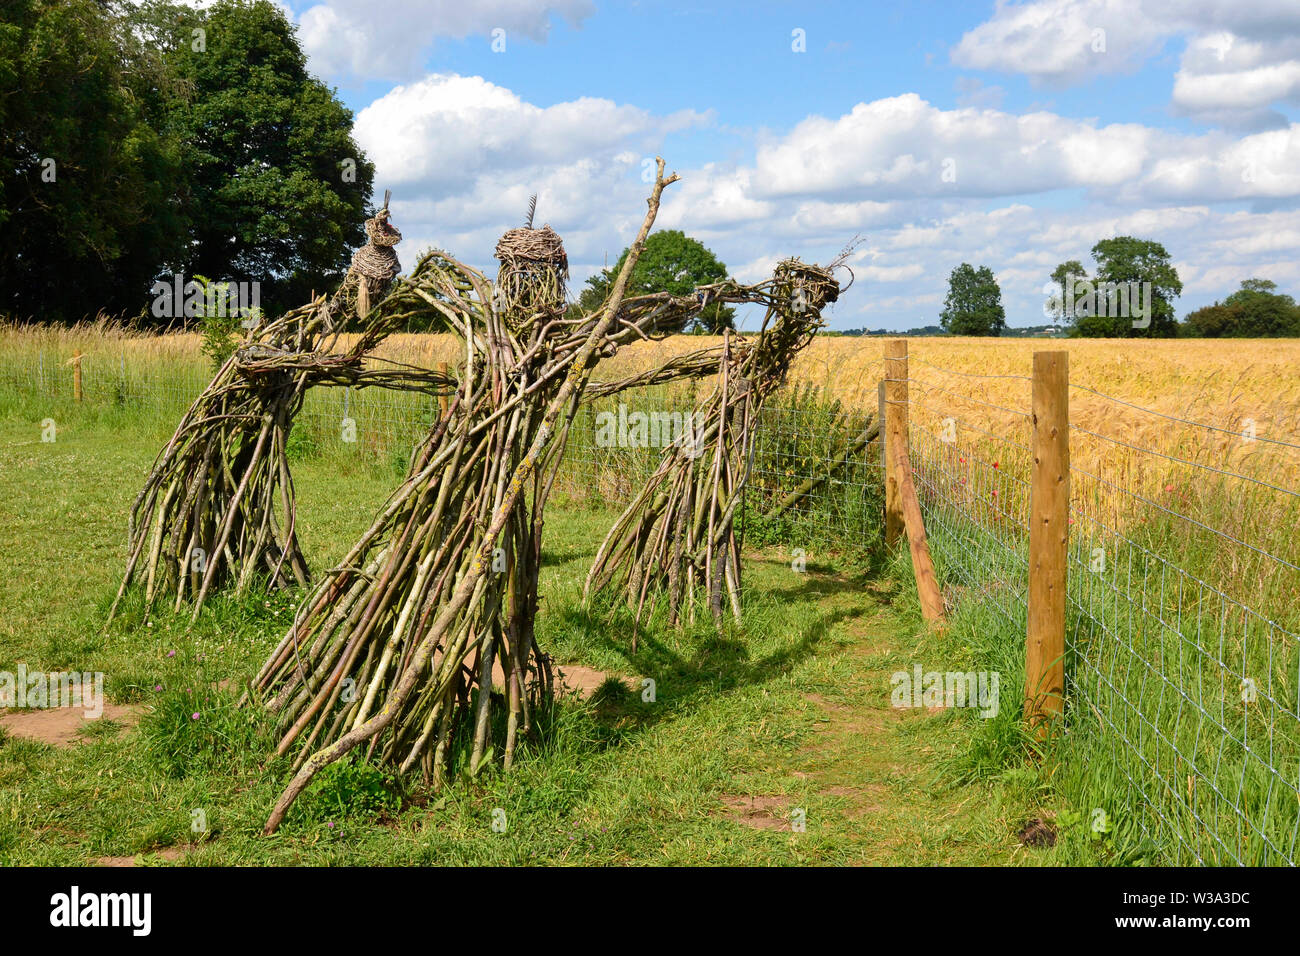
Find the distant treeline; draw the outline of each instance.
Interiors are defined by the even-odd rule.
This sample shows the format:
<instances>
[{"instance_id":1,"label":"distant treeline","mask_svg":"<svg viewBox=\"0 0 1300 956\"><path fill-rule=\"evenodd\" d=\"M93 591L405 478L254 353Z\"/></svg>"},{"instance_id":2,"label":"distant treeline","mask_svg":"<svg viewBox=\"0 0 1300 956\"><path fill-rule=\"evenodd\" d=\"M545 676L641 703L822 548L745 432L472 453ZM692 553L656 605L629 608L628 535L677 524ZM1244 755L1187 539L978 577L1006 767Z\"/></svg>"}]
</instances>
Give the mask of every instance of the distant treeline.
<instances>
[{"instance_id":1,"label":"distant treeline","mask_svg":"<svg viewBox=\"0 0 1300 956\"><path fill-rule=\"evenodd\" d=\"M1123 236L1098 241L1091 250L1097 266L1092 277L1077 259L1059 264L1043 287L1044 313L1053 323L1014 330L1007 326L998 283L991 268L962 263L953 270L939 325L916 328L904 333L849 331L846 335L1052 336L1126 338L1300 337L1300 308L1292 296L1279 292L1275 281L1261 278L1244 278L1239 289L1220 302L1190 312L1179 322L1172 301L1182 293L1183 285L1163 245L1155 241Z\"/></svg>"}]
</instances>

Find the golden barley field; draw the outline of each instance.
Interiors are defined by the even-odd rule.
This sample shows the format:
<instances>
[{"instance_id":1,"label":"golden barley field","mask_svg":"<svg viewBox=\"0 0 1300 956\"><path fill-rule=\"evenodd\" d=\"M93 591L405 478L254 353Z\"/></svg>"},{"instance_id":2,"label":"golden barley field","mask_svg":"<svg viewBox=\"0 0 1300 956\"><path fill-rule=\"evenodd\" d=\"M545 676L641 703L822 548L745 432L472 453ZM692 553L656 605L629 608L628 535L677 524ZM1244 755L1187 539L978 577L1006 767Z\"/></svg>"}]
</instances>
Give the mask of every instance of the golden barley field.
<instances>
[{"instance_id":1,"label":"golden barley field","mask_svg":"<svg viewBox=\"0 0 1300 956\"><path fill-rule=\"evenodd\" d=\"M1300 444L1300 340L1144 340L921 338L910 338L911 419L919 427L939 428L950 417L970 441L985 432L1026 442L1033 352L1051 349L1069 352L1071 391L1072 425L1181 458L1194 450L1253 473L1272 474L1300 486L1300 451L1273 442ZM136 336L103 322L67 328L0 326L0 366L34 366L39 352L44 367L59 370L78 352L87 370L124 368L145 374L204 373L199 335ZM815 341L795 360L790 382L817 387L849 408L875 409L886 341L880 338L826 336ZM651 367L669 357L720 343L719 337L677 336L656 342L637 342L600 363L597 378L614 378ZM381 343L377 356L425 368L457 361L458 353L452 336L433 334L398 334ZM1122 454L1080 430L1074 451L1077 466L1115 462ZM1169 419L1196 421L1214 428L1187 426ZM1123 401L1169 418L1129 408ZM1260 441L1241 440L1252 432Z\"/></svg>"}]
</instances>

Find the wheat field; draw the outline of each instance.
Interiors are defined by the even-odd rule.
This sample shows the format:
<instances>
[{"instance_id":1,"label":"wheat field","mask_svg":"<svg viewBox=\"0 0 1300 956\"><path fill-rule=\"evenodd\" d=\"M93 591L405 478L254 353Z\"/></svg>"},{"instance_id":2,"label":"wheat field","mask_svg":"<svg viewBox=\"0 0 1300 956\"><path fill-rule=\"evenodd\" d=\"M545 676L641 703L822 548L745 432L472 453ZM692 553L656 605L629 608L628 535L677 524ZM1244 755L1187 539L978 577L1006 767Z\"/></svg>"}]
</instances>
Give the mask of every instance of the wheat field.
<instances>
[{"instance_id":1,"label":"wheat field","mask_svg":"<svg viewBox=\"0 0 1300 956\"><path fill-rule=\"evenodd\" d=\"M973 442L992 434L1027 444L1033 352L1057 348L1069 352L1071 389L1071 424L1154 451L1182 458L1206 455L1232 470L1300 485L1300 453L1276 442L1300 444L1300 340L1142 340L925 338L910 338L911 419L915 427L939 430L947 418ZM0 366L12 375L38 367L66 377L68 361L79 352L89 382L98 372L190 380L205 374L200 338L195 332L157 336L136 335L104 322L70 327L0 326ZM790 382L815 387L847 408L875 410L887 341L876 338L826 336L815 341L796 359ZM676 355L720 343L720 337L681 336L629 345L597 367L597 378L608 379L646 369ZM399 333L382 342L376 357L423 367L457 362L458 351L451 335ZM1078 430L1073 462L1083 469L1120 467L1128 452ZM1170 419L1195 421L1212 428L1187 426ZM1111 401L1085 389L1092 389L1121 401ZM1121 402L1159 413L1150 415ZM1262 441L1242 440L1251 433Z\"/></svg>"}]
</instances>

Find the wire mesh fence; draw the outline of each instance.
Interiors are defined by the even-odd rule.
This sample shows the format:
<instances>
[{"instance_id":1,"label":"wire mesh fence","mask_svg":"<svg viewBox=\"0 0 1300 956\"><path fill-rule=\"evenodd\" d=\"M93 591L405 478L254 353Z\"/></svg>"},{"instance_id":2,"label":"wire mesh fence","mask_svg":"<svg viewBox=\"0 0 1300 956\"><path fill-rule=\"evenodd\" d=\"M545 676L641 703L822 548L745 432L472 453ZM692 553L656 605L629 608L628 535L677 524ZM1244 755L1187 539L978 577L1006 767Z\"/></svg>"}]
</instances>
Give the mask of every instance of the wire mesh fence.
<instances>
[{"instance_id":1,"label":"wire mesh fence","mask_svg":"<svg viewBox=\"0 0 1300 956\"><path fill-rule=\"evenodd\" d=\"M1297 614L1300 578L1295 532L1299 494L1275 479L1286 473L1276 455L1300 450L1292 441L1164 414L1075 385L1109 406L1096 428L1072 420L1065 650L1067 735L1095 744L1099 773L1114 771L1121 782L1114 809L1131 817L1171 863L1295 865L1300 822L1300 618ZM1010 635L1024 635L1028 605L1031 454L1028 376L971 376L912 360L907 404L915 479L932 545L942 562L950 602L968 592L1006 621ZM999 379L997 403L980 384ZM1143 428L1138 418L1157 416L1159 429Z\"/></svg>"}]
</instances>

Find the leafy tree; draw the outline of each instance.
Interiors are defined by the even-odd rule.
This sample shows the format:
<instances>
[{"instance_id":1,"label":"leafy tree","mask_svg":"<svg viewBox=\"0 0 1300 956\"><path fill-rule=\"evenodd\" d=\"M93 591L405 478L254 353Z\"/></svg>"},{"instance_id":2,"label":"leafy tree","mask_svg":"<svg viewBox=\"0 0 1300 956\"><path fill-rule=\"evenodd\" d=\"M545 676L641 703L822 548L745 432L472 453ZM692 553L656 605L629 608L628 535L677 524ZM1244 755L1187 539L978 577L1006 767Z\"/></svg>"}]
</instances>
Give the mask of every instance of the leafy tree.
<instances>
[{"instance_id":1,"label":"leafy tree","mask_svg":"<svg viewBox=\"0 0 1300 956\"><path fill-rule=\"evenodd\" d=\"M184 221L177 195L182 163L177 139L167 134L163 100L171 86L159 57L148 53L112 9L92 0L7 0L0 24L0 310L16 317L76 320L99 312L136 311L159 263L179 253L184 239Z\"/></svg>"},{"instance_id":2,"label":"leafy tree","mask_svg":"<svg viewBox=\"0 0 1300 956\"><path fill-rule=\"evenodd\" d=\"M186 158L190 173L191 244L184 263L187 273L262 282L262 305L273 313L336 281L348 264L348 248L365 242L363 223L372 193L374 168L351 137L353 114L336 99L332 91L306 71L306 58L283 11L267 0L221 0L199 15L168 4L155 4L148 13L174 71L192 88L191 103L171 116L174 127L187 148Z\"/></svg>"},{"instance_id":3,"label":"leafy tree","mask_svg":"<svg viewBox=\"0 0 1300 956\"><path fill-rule=\"evenodd\" d=\"M171 271L262 283L262 302L271 310L303 300L311 288L327 288L346 267L349 247L365 241L362 227L373 186L373 168L351 137L352 114L306 68L292 25L270 0L221 0L206 12L161 0L7 0L0 22L0 310L21 317L77 319L99 311L140 313L152 279Z\"/></svg>"},{"instance_id":4,"label":"leafy tree","mask_svg":"<svg viewBox=\"0 0 1300 956\"><path fill-rule=\"evenodd\" d=\"M1183 324L1183 334L1196 337L1279 337L1300 335L1300 310L1292 296L1276 293L1277 284L1270 280L1253 278L1242 281L1240 289L1227 297L1224 301L1189 313Z\"/></svg>"},{"instance_id":5,"label":"leafy tree","mask_svg":"<svg viewBox=\"0 0 1300 956\"><path fill-rule=\"evenodd\" d=\"M1180 336L1196 338L1217 338L1232 335L1232 330L1235 320L1232 310L1217 302L1213 305L1203 307L1188 314L1180 328Z\"/></svg>"},{"instance_id":6,"label":"leafy tree","mask_svg":"<svg viewBox=\"0 0 1300 956\"><path fill-rule=\"evenodd\" d=\"M1046 313L1055 323L1070 324L1075 320L1075 309L1070 293L1076 280L1087 280L1086 270L1078 260L1067 260L1056 267L1049 277L1060 292L1061 297L1056 308Z\"/></svg>"},{"instance_id":7,"label":"leafy tree","mask_svg":"<svg viewBox=\"0 0 1300 956\"><path fill-rule=\"evenodd\" d=\"M1129 315L1099 315L1100 307L1088 315L1076 314L1074 334L1090 337L1170 337L1176 335L1178 328L1171 301L1182 293L1182 284L1165 248L1158 242L1126 236L1100 240L1091 250L1097 269L1094 281L1099 288L1110 282L1122 287L1132 283L1150 283L1150 302L1144 302L1150 309L1149 326L1135 327L1131 306ZM1099 306L1103 297L1099 290L1097 297Z\"/></svg>"},{"instance_id":8,"label":"leafy tree","mask_svg":"<svg viewBox=\"0 0 1300 956\"><path fill-rule=\"evenodd\" d=\"M986 266L975 268L964 262L950 274L948 295L940 319L941 326L948 334L975 336L998 336L1005 329L1006 324L1000 289L992 271Z\"/></svg>"},{"instance_id":9,"label":"leafy tree","mask_svg":"<svg viewBox=\"0 0 1300 956\"><path fill-rule=\"evenodd\" d=\"M700 242L687 236L681 230L659 230L650 235L629 281L628 296L667 290L677 295L690 295L698 286L724 281L728 276L726 266ZM629 250L625 248L616 263L588 279L578 299L578 307L584 311L595 310L606 300L610 287L626 259ZM707 305L697 314L688 318L681 331L687 327L696 332L708 334L719 334L725 329L733 329L735 310L724 303L713 302Z\"/></svg>"},{"instance_id":10,"label":"leafy tree","mask_svg":"<svg viewBox=\"0 0 1300 956\"><path fill-rule=\"evenodd\" d=\"M1237 320L1237 329L1234 334L1250 337L1275 337L1300 335L1300 310L1292 296L1276 293L1277 285L1274 281L1261 279L1246 279L1241 284L1241 288L1227 297L1223 304L1233 312Z\"/></svg>"}]
</instances>

